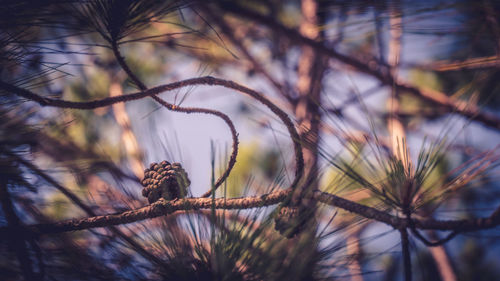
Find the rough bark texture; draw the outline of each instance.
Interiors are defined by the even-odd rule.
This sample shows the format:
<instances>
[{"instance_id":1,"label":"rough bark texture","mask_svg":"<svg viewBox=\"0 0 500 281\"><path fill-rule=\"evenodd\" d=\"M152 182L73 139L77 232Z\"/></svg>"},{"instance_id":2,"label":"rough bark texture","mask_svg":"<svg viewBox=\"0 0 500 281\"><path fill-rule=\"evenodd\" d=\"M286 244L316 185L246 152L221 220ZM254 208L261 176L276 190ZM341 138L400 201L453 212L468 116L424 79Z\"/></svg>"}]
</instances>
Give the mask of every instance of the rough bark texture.
<instances>
[{"instance_id":1,"label":"rough bark texture","mask_svg":"<svg viewBox=\"0 0 500 281\"><path fill-rule=\"evenodd\" d=\"M305 165L305 181L312 183L307 188L313 191L318 187L316 181L317 175L319 128L321 119L320 108L321 100L322 80L325 69L324 57L316 52L311 46L306 45L302 47L302 52L298 66L298 76L297 87L298 97L295 109L295 116L298 122L299 133L303 146L303 150ZM314 0L302 0L301 5L303 18L300 28L300 33L306 37L315 40L322 40L322 34L319 30L318 26L321 22L318 12L318 3Z\"/></svg>"},{"instance_id":2,"label":"rough bark texture","mask_svg":"<svg viewBox=\"0 0 500 281\"><path fill-rule=\"evenodd\" d=\"M288 236L292 236L300 232L310 220L309 218L314 217L315 202L310 199L312 192L318 189L318 184L317 180L318 176L317 166L318 158L318 147L321 116L319 106L321 102L322 78L326 67L322 54L317 54L311 46L303 45L302 51L299 61L297 73L297 85L296 85L298 96L294 104L294 111L298 124L299 138L302 144L302 150L304 157L305 170L304 171L304 184L300 185L293 194L291 200L290 205L283 207L276 221L276 229L283 233L287 228L290 232ZM318 12L318 3L314 0L301 0L302 19L300 27L300 33L306 37L315 40L321 40L322 36L318 26L321 22ZM291 228L295 230L289 230Z\"/></svg>"},{"instance_id":3,"label":"rough bark texture","mask_svg":"<svg viewBox=\"0 0 500 281\"><path fill-rule=\"evenodd\" d=\"M273 192L265 195L239 198L217 198L213 200L209 198L189 198L180 200L168 201L161 199L157 202L144 207L119 213L64 221L46 224L37 224L23 227L25 236L81 230L99 227L105 227L130 223L146 219L167 215L179 210L222 209L245 209L263 207L277 204L288 198L292 190L288 189ZM317 191L313 196L315 200L328 205L341 208L345 210L388 225L396 229L409 228L409 221L405 218L401 218L373 208L344 199L335 195ZM412 219L413 227L424 230L433 230L466 232L492 228L500 225L500 206L489 217L472 219L443 221L431 219ZM5 239L8 234L8 227L0 227L0 238Z\"/></svg>"}]
</instances>

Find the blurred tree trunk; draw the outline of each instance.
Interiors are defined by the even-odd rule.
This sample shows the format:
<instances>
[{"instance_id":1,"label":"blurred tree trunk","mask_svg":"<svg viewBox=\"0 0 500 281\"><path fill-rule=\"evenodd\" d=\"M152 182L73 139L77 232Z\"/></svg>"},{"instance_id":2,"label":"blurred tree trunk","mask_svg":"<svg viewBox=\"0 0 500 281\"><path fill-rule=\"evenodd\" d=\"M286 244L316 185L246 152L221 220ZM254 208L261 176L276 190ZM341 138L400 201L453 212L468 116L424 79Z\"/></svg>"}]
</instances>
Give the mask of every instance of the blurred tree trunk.
<instances>
[{"instance_id":1,"label":"blurred tree trunk","mask_svg":"<svg viewBox=\"0 0 500 281\"><path fill-rule=\"evenodd\" d=\"M436 247L430 247L429 250L435 262L441 278L444 281L456 281L457 278L453 269L451 261L447 252L444 246L445 245L441 245ZM437 236L434 231L430 231L429 234L431 238L436 240Z\"/></svg>"},{"instance_id":2,"label":"blurred tree trunk","mask_svg":"<svg viewBox=\"0 0 500 281\"><path fill-rule=\"evenodd\" d=\"M318 174L317 170L319 133L321 117L319 105L321 101L322 81L326 66L326 58L316 52L309 46L303 46L298 66L298 75L297 88L298 96L294 107L294 111L299 127L299 134L303 145L303 149L305 164L305 177L307 184L308 192L312 192L318 188L317 178ZM305 37L316 40L322 40L324 37L319 27L323 22L324 19L319 15L320 8L318 3L314 0L301 0L302 19L300 27L300 33ZM303 194L304 190L302 191L296 195Z\"/></svg>"},{"instance_id":3,"label":"blurred tree trunk","mask_svg":"<svg viewBox=\"0 0 500 281\"><path fill-rule=\"evenodd\" d=\"M144 175L144 170L145 168L142 161L143 159L143 155L136 138L132 130L131 126L130 119L126 110L124 103L118 103L113 105L112 105L114 116L117 122L120 126L122 130L122 134L121 139L125 147L125 150L131 169L137 178L142 179ZM110 96L119 96L123 95L123 90L121 86L118 82L113 82L110 87Z\"/></svg>"},{"instance_id":4,"label":"blurred tree trunk","mask_svg":"<svg viewBox=\"0 0 500 281\"><path fill-rule=\"evenodd\" d=\"M361 263L362 253L361 245L360 240L361 234L368 224L363 225L357 226L354 230L354 232L349 234L346 241L347 254L351 259L348 265L348 269L351 276L352 281L364 281Z\"/></svg>"},{"instance_id":5,"label":"blurred tree trunk","mask_svg":"<svg viewBox=\"0 0 500 281\"><path fill-rule=\"evenodd\" d=\"M399 118L400 106L400 98L399 91L394 87L392 92L388 100L389 117L387 122L388 128L391 138L391 143L393 154L402 161L406 170L411 162L406 153L406 134L404 125ZM398 82L398 67L400 59L401 49L401 43L403 31L402 24L402 12L400 8L400 3L396 1L389 10L390 14L390 35L388 59L388 63L391 69L391 73L396 83ZM437 265L438 270L443 281L455 281L457 280L452 267L451 262L443 246L430 247L430 252Z\"/></svg>"},{"instance_id":6,"label":"blurred tree trunk","mask_svg":"<svg viewBox=\"0 0 500 281\"><path fill-rule=\"evenodd\" d=\"M388 110L388 116L387 125L391 140L391 147L393 155L403 163L405 170L412 170L405 146L406 140L406 135L404 126L399 117L400 98L398 89L393 87L387 102ZM398 68L401 51L402 26L400 5L399 1L394 1L389 10L390 17L389 21L390 29L390 33L388 57L388 63L390 67L391 74L394 79L395 85L398 81ZM412 269L408 230L405 228L400 230L403 261L404 269L404 281L412 281ZM402 211L406 216L410 216L409 207L411 203L409 202L412 185L404 185L400 190L403 203Z\"/></svg>"},{"instance_id":7,"label":"blurred tree trunk","mask_svg":"<svg viewBox=\"0 0 500 281\"><path fill-rule=\"evenodd\" d=\"M403 151L403 143L406 139L405 129L399 118L400 101L399 92L396 87L393 87L387 104L389 113L389 117L387 123L388 128L391 139L391 145L393 153L396 157L400 158L405 155L405 151ZM403 33L401 17L401 12L399 8L400 3L396 1L390 10L390 18L389 22L390 28L390 35L388 55L388 63L391 69L391 74L394 78L396 84L398 80L398 67L401 51L401 38ZM405 163L404 159L400 159Z\"/></svg>"}]
</instances>

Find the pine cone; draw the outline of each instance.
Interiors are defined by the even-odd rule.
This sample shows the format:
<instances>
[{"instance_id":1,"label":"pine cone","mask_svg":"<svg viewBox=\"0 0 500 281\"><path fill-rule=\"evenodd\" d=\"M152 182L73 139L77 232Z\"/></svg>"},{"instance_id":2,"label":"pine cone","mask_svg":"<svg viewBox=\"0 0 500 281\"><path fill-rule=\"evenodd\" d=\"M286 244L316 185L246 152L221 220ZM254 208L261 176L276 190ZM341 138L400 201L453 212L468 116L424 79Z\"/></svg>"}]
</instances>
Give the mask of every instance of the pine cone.
<instances>
[{"instance_id":1,"label":"pine cone","mask_svg":"<svg viewBox=\"0 0 500 281\"><path fill-rule=\"evenodd\" d=\"M172 200L178 198L184 198L187 194L187 189L190 184L190 181L185 171L182 167L180 163L174 163L170 164L167 160L160 163L152 163L149 168L144 171L144 178L140 183L145 187L142 191L142 195L148 198L149 203L155 202L161 198L168 200Z\"/></svg>"}]
</instances>

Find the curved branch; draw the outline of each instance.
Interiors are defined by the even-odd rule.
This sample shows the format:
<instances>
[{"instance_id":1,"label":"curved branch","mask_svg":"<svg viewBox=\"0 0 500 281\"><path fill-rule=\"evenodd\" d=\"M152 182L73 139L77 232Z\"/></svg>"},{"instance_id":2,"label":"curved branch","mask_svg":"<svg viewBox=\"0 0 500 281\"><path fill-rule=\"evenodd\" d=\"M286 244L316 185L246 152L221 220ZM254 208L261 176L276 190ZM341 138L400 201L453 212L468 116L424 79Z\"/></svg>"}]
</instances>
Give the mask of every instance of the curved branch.
<instances>
[{"instance_id":1,"label":"curved branch","mask_svg":"<svg viewBox=\"0 0 500 281\"><path fill-rule=\"evenodd\" d=\"M215 191L226 179L229 175L236 162L238 151L238 134L230 118L222 112L215 110L201 108L187 107L181 107L169 103L157 96L152 96L153 99L169 110L179 112L190 114L191 113L202 113L216 116L222 119L228 126L231 132L233 145L232 146L232 153L229 160L228 165L224 173L220 176L211 189L202 195L202 197L209 197L211 193ZM112 41L112 50L119 64L133 82L143 91L147 91L147 86L135 75L121 55L117 41Z\"/></svg>"},{"instance_id":2,"label":"curved branch","mask_svg":"<svg viewBox=\"0 0 500 281\"><path fill-rule=\"evenodd\" d=\"M440 246L446 243L452 239L461 232L459 231L453 231L446 236L445 238L434 241L431 241L424 237L416 228L412 227L410 227L411 230L414 235L423 243L427 246L430 247L435 247Z\"/></svg>"},{"instance_id":3,"label":"curved branch","mask_svg":"<svg viewBox=\"0 0 500 281\"><path fill-rule=\"evenodd\" d=\"M212 188L206 192L200 197L205 198L210 196L214 190L216 190L226 179L229 175L236 162L236 158L238 153L238 134L235 129L234 125L229 117L223 113L219 111L209 109L189 107L179 107L169 103L160 98L155 96L155 100L168 109L174 111L188 113L186 114L195 113L202 113L207 114L214 115L221 118L228 126L230 130L232 137L233 142L232 153L229 160L228 165L226 169L223 174L219 177Z\"/></svg>"},{"instance_id":4,"label":"curved branch","mask_svg":"<svg viewBox=\"0 0 500 281\"><path fill-rule=\"evenodd\" d=\"M128 77L132 80L132 82L138 86L140 90L144 91L148 88L132 71L129 67L124 58L121 54L119 50L118 44L116 41L112 41L111 44L111 48L116 59L119 64L123 70L127 73Z\"/></svg>"},{"instance_id":5,"label":"curved branch","mask_svg":"<svg viewBox=\"0 0 500 281\"><path fill-rule=\"evenodd\" d=\"M62 108L81 109L93 109L108 106L120 102L126 102L141 99L145 97L152 97L161 93L188 86L199 85L220 86L238 91L255 99L270 109L273 113L277 115L287 128L294 145L295 159L296 163L295 178L291 185L292 190L296 187L303 174L304 168L304 162L300 140L299 136L295 128L293 123L286 113L260 93L237 83L229 80L220 79L209 76L192 78L158 86L143 91L125 95L112 97L86 102L77 102L48 98L43 97L28 90L0 81L0 88L24 98L37 102L42 106L49 106Z\"/></svg>"}]
</instances>

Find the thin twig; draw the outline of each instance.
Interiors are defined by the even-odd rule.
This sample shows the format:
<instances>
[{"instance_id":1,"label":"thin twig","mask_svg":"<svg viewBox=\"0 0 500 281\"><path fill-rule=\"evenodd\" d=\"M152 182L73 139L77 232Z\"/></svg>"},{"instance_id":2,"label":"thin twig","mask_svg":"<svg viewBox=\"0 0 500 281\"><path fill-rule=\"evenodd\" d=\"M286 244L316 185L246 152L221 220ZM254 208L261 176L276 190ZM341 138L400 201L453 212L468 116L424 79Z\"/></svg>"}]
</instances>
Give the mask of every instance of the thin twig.
<instances>
[{"instance_id":1,"label":"thin twig","mask_svg":"<svg viewBox=\"0 0 500 281\"><path fill-rule=\"evenodd\" d=\"M182 112L187 114L194 113L202 113L216 116L222 119L228 126L231 132L233 145L232 146L232 153L229 160L228 165L223 174L218 179L213 186L212 189L206 192L201 196L205 198L208 197L226 180L235 164L238 152L238 135L234 125L229 117L220 111L209 109L189 107L181 107L169 103L157 96L152 96L152 98L166 108L172 111ZM117 43L113 41L112 48L113 52L118 62L133 82L143 91L147 90L146 86L133 72L125 61L120 52Z\"/></svg>"},{"instance_id":2,"label":"thin twig","mask_svg":"<svg viewBox=\"0 0 500 281\"><path fill-rule=\"evenodd\" d=\"M226 169L223 174L219 177L215 183L213 188L204 193L201 197L205 198L209 197L212 193L212 189L215 190L224 182L229 175L236 162L239 141L238 140L238 134L230 118L222 112L215 110L201 108L187 107L178 107L174 105L168 103L162 99L155 96L155 100L165 107L173 111L188 113L202 113L207 114L214 115L220 118L227 124L230 129L233 141L232 152Z\"/></svg>"},{"instance_id":3,"label":"thin twig","mask_svg":"<svg viewBox=\"0 0 500 281\"><path fill-rule=\"evenodd\" d=\"M416 228L412 227L410 229L415 236L428 247L436 247L441 246L446 243L452 239L458 234L459 234L459 231L453 231L444 238L435 241L431 241L424 237Z\"/></svg>"}]
</instances>

